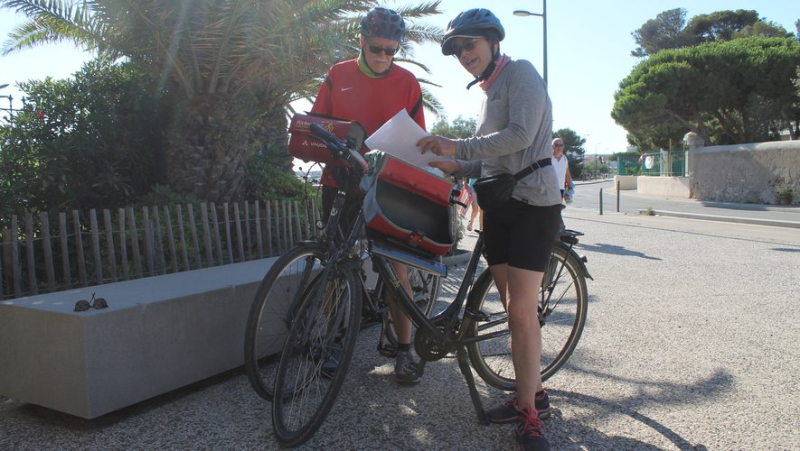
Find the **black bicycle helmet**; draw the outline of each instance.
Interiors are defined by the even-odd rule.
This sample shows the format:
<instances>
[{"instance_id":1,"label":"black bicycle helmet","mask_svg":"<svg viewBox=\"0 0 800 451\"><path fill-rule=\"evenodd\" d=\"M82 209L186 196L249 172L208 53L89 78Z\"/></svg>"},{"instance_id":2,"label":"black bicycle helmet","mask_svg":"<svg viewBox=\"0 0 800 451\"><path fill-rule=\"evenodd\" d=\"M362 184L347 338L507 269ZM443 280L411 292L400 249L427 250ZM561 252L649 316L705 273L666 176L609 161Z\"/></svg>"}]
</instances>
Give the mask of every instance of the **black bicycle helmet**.
<instances>
[{"instance_id":1,"label":"black bicycle helmet","mask_svg":"<svg viewBox=\"0 0 800 451\"><path fill-rule=\"evenodd\" d=\"M376 7L369 12L361 21L360 29L363 36L368 37L378 37L403 42L405 34L405 26L404 21L401 15L394 11L386 8Z\"/></svg>"},{"instance_id":2,"label":"black bicycle helmet","mask_svg":"<svg viewBox=\"0 0 800 451\"><path fill-rule=\"evenodd\" d=\"M503 40L505 36L505 32L503 27L499 20L490 10L482 8L476 8L462 12L449 22L442 44L442 53L449 56L455 53L452 48L453 39L460 37L468 37L483 36L488 37L499 42Z\"/></svg>"}]
</instances>

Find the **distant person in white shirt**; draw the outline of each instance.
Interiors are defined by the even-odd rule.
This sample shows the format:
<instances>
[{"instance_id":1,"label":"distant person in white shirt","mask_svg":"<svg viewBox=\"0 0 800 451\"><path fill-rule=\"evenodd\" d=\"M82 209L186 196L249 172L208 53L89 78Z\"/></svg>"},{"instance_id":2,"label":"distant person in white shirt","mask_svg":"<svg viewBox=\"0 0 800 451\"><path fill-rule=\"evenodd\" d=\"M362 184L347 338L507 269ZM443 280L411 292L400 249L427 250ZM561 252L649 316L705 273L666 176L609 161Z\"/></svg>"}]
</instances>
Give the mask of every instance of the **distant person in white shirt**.
<instances>
[{"instance_id":1,"label":"distant person in white shirt","mask_svg":"<svg viewBox=\"0 0 800 451\"><path fill-rule=\"evenodd\" d=\"M570 188L572 185L571 174L569 170L568 157L563 154L565 146L561 138L555 138L552 142L553 151L552 164L555 167L558 178L558 182L562 197L562 199L570 203L571 199L569 192ZM562 231L566 228L562 216L560 226L560 231ZM561 206L562 210L566 207L562 202Z\"/></svg>"},{"instance_id":2,"label":"distant person in white shirt","mask_svg":"<svg viewBox=\"0 0 800 451\"><path fill-rule=\"evenodd\" d=\"M552 142L553 151L552 164L555 168L558 176L559 188L563 197L565 190L568 190L572 183L571 174L569 168L567 156L563 154L564 148L564 141L560 138L555 138Z\"/></svg>"}]
</instances>

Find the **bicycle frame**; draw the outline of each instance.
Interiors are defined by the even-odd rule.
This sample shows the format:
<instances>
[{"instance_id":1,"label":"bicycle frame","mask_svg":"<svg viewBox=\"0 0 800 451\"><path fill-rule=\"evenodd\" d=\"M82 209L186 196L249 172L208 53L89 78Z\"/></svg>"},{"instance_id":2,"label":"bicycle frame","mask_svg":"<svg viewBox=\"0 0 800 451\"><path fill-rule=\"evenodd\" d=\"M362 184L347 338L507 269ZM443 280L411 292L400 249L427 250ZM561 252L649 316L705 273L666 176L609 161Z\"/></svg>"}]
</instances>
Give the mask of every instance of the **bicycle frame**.
<instances>
[{"instance_id":1,"label":"bicycle frame","mask_svg":"<svg viewBox=\"0 0 800 451\"><path fill-rule=\"evenodd\" d=\"M385 287L417 328L414 342L417 353L422 359L419 368L420 376L424 371L426 361L439 360L451 352L456 352L460 369L467 383L472 401L480 422L488 424L467 356L467 344L511 334L509 329L471 339L464 339L474 322L485 322L490 319L472 304L482 301L475 297L469 298L470 290L475 280L476 273L484 246L484 234L480 233L455 298L443 312L429 319L417 306L402 286L399 279L390 262L395 260L433 272L446 277L446 268L433 262L399 250L386 248L380 243L368 240L368 250L379 276L384 282ZM349 253L351 258L357 253L359 239L366 239L364 216L360 212L346 240L339 240L340 234L338 227L347 194L340 189L337 193L325 231L324 240L331 244L330 261L338 262L341 252ZM322 130L311 128L337 155L351 162L356 156L334 137ZM572 247L576 240L577 233L573 232L569 237L568 255L573 253ZM575 260L581 263L584 276L591 278L585 268L583 259L575 254ZM550 292L543 304L545 308L549 302ZM493 324L500 324L508 319L502 319ZM558 276L564 271L562 263Z\"/></svg>"}]
</instances>

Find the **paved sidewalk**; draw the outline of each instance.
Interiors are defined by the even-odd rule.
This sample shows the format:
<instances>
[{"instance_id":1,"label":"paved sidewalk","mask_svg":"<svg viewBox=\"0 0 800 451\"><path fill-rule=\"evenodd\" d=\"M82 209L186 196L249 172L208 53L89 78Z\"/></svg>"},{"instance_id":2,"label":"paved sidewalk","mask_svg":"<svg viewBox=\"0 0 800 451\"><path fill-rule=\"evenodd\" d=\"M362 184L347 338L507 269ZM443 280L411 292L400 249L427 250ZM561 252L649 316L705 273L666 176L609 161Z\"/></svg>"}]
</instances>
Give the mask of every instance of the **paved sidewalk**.
<instances>
[{"instance_id":1,"label":"paved sidewalk","mask_svg":"<svg viewBox=\"0 0 800 451\"><path fill-rule=\"evenodd\" d=\"M702 201L691 199L651 196L638 194L636 190L621 190L619 198L620 214L640 214L651 211L654 215L706 220L796 228L800 228L800 206L784 206L764 204L750 204L723 202ZM617 204L617 196L612 179L592 182L581 182L576 188L576 200L567 208L582 208L599 212L599 191L603 189L603 214L616 214Z\"/></svg>"},{"instance_id":2,"label":"paved sidewalk","mask_svg":"<svg viewBox=\"0 0 800 451\"><path fill-rule=\"evenodd\" d=\"M584 232L578 251L587 256L590 273L588 321L580 342L568 364L546 384L555 410L545 433L555 450L800 449L800 396L796 375L800 373L798 280L795 269L800 267L800 234L790 228L621 214L600 215L586 208L569 208L564 212L567 226ZM0 450L167 450L206 449L279 450L271 431L270 406L253 392L242 370L235 370L91 421L0 397ZM454 358L428 364L421 385L411 388L398 386L392 379L392 362L376 352L378 328L363 330L344 389L323 427L303 449L346 450L504 450L514 448L511 426L480 426ZM477 382L486 408L504 400L507 395ZM445 285L445 293L453 293L459 273L455 270ZM468 248L475 235L469 234L462 248Z\"/></svg>"}]
</instances>

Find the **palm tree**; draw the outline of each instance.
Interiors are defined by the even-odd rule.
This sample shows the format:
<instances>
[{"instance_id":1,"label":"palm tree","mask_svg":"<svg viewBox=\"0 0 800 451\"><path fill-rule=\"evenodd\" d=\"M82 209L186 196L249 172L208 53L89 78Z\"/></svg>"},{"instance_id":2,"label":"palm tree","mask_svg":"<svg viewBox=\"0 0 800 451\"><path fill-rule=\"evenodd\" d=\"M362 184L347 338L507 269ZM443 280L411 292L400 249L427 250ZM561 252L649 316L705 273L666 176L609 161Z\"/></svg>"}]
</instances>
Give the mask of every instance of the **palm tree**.
<instances>
[{"instance_id":1,"label":"palm tree","mask_svg":"<svg viewBox=\"0 0 800 451\"><path fill-rule=\"evenodd\" d=\"M149 70L160 83L152 89L171 110L172 123L164 124L168 145L164 152L169 183L176 191L219 202L235 200L242 192L244 167L256 152L271 152L283 165L292 160L285 151L287 121L285 111L292 100L315 95L322 76L332 63L358 54L358 19L378 3L372 0L33 0L0 0L0 8L15 9L30 18L12 32L2 48L4 54L49 42L70 41L88 50L96 51L100 59L111 62L124 58ZM409 42L434 41L441 35L441 29L413 21L437 13L440 1L431 1L397 11L409 19L408 39L400 56L411 57ZM426 89L426 106L437 114L442 108Z\"/></svg>"}]
</instances>

